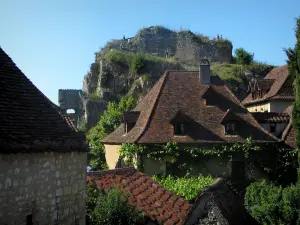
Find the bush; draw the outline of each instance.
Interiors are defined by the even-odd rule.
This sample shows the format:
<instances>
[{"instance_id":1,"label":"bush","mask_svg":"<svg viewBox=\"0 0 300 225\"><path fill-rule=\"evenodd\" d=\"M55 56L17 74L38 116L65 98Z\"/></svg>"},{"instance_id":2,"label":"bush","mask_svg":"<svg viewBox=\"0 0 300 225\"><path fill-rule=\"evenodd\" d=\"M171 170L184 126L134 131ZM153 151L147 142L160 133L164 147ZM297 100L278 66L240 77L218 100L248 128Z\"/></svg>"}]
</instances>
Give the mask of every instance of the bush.
<instances>
[{"instance_id":1,"label":"bush","mask_svg":"<svg viewBox=\"0 0 300 225\"><path fill-rule=\"evenodd\" d=\"M247 65L251 64L253 62L254 54L252 54L246 51L245 49L241 48L237 48L235 51L235 55L233 59L233 61L234 61L238 64Z\"/></svg>"},{"instance_id":2,"label":"bush","mask_svg":"<svg viewBox=\"0 0 300 225\"><path fill-rule=\"evenodd\" d=\"M272 184L267 184L264 182L255 182L250 185L246 188L245 205L249 210L252 216L256 219L263 224L279 224L283 222L280 216L280 203L282 196L282 189L280 186L276 186Z\"/></svg>"},{"instance_id":3,"label":"bush","mask_svg":"<svg viewBox=\"0 0 300 225\"><path fill-rule=\"evenodd\" d=\"M144 55L141 53L136 53L138 54L134 54L131 61L130 67L130 71L133 72L138 73L144 66Z\"/></svg>"},{"instance_id":4,"label":"bush","mask_svg":"<svg viewBox=\"0 0 300 225\"><path fill-rule=\"evenodd\" d=\"M298 180L298 183L294 185L291 185L285 188L264 182L255 182L248 186L246 190L245 201L246 208L250 211L251 215L259 222L262 224L300 224L300 184Z\"/></svg>"},{"instance_id":5,"label":"bush","mask_svg":"<svg viewBox=\"0 0 300 225\"><path fill-rule=\"evenodd\" d=\"M142 213L138 212L135 208L128 203L128 198L123 196L120 190L116 189L112 189L106 193L96 190L91 190L91 186L87 193L87 209L89 224L98 225L119 225L138 224L143 217Z\"/></svg>"},{"instance_id":6,"label":"bush","mask_svg":"<svg viewBox=\"0 0 300 225\"><path fill-rule=\"evenodd\" d=\"M172 176L162 177L154 176L153 179L159 183L167 189L175 193L180 196L184 197L187 200L191 200L197 197L201 190L205 187L213 183L214 179L210 176L205 177L201 176L177 178L171 177Z\"/></svg>"},{"instance_id":7,"label":"bush","mask_svg":"<svg viewBox=\"0 0 300 225\"><path fill-rule=\"evenodd\" d=\"M116 50L112 50L114 51L107 52L104 56L104 57L108 62L116 64L120 63L123 64L127 64L129 63L131 59L131 55L130 54L126 54Z\"/></svg>"},{"instance_id":8,"label":"bush","mask_svg":"<svg viewBox=\"0 0 300 225\"><path fill-rule=\"evenodd\" d=\"M107 110L104 112L99 121L93 128L88 131L87 138L88 139L92 149L90 153L91 160L90 162L90 166L95 169L103 169L107 168L105 161L104 148L103 144L99 142L107 135L116 129L121 123L123 112L131 110L135 105L135 100L131 97L127 98L121 98L120 103L113 102L109 102Z\"/></svg>"}]
</instances>

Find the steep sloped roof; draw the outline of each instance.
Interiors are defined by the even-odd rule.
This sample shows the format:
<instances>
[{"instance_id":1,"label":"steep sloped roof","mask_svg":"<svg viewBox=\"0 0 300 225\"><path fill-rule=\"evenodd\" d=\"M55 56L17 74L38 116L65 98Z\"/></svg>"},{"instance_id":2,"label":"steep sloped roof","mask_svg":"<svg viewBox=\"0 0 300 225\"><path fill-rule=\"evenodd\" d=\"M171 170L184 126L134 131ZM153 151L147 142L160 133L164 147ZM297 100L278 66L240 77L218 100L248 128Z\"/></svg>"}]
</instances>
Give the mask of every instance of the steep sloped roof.
<instances>
[{"instance_id":1,"label":"steep sloped roof","mask_svg":"<svg viewBox=\"0 0 300 225\"><path fill-rule=\"evenodd\" d=\"M292 148L296 148L296 135L294 127L293 129L292 120L292 113L293 107L292 105L285 109L284 113L289 114L290 116L290 120L287 126L283 132L281 140L282 139L286 145Z\"/></svg>"},{"instance_id":2,"label":"steep sloped roof","mask_svg":"<svg viewBox=\"0 0 300 225\"><path fill-rule=\"evenodd\" d=\"M87 179L93 182L96 188L105 190L106 191L112 188L118 188L125 194L129 194L129 203L134 206L140 211L146 213L144 214L160 224L179 225L184 223L184 218L188 215L191 205L181 197L178 196L169 191L153 180L149 177L133 168L123 168L119 169L94 172L87 172Z\"/></svg>"},{"instance_id":3,"label":"steep sloped roof","mask_svg":"<svg viewBox=\"0 0 300 225\"><path fill-rule=\"evenodd\" d=\"M251 93L241 102L245 105L248 105L272 99L281 100L294 100L294 96L293 92L292 81L291 79L288 79L288 69L287 65L285 65L275 68L269 72L263 80L257 82L261 85L259 86L266 85L268 86L260 89L267 89L269 90L262 98L253 100L252 98L252 94ZM270 84L272 84L271 86L270 88Z\"/></svg>"},{"instance_id":4,"label":"steep sloped roof","mask_svg":"<svg viewBox=\"0 0 300 225\"><path fill-rule=\"evenodd\" d=\"M204 219L207 214L212 210L220 224L237 225L235 224L255 225L259 225L244 208L242 198L237 194L227 185L223 179L219 178L213 183L200 192L193 205L187 201L169 191L146 175L138 171L132 167L92 172L87 172L87 181L91 181L96 189L107 191L113 188L119 188L124 195L128 196L129 204L135 206L138 211L144 212L146 216L150 217L152 221L156 222L157 224L172 225L197 224ZM213 206L213 210L210 206ZM219 214L216 213L217 210Z\"/></svg>"},{"instance_id":5,"label":"steep sloped roof","mask_svg":"<svg viewBox=\"0 0 300 225\"><path fill-rule=\"evenodd\" d=\"M285 113L267 112L252 112L252 114L256 120L260 123L271 123L269 122L276 123L288 123L290 121L290 117L289 114Z\"/></svg>"},{"instance_id":6,"label":"steep sloped roof","mask_svg":"<svg viewBox=\"0 0 300 225\"><path fill-rule=\"evenodd\" d=\"M87 147L85 140L84 135L76 132L69 126L62 116L58 113L57 109L53 104L22 72L5 52L0 47L0 108L0 152L3 153L35 151L86 151Z\"/></svg>"},{"instance_id":7,"label":"steep sloped roof","mask_svg":"<svg viewBox=\"0 0 300 225\"><path fill-rule=\"evenodd\" d=\"M104 143L165 143L172 141L180 143L225 143L239 141L244 141L247 137L251 136L254 142L262 142L277 141L276 137L272 136L264 130L247 110L239 101L219 77L215 76L211 76L211 85L200 84L199 77L199 72L173 71L167 71L133 111L139 111L140 115L134 128L126 134L124 132L124 124L101 141ZM237 136L226 136L224 132L224 128L220 121L226 113L229 108L239 122L237 128ZM173 136L173 126L170 121L174 118L179 109L189 121L186 127L187 136ZM204 94L207 102L212 102L213 106L206 105L201 100Z\"/></svg>"}]
</instances>

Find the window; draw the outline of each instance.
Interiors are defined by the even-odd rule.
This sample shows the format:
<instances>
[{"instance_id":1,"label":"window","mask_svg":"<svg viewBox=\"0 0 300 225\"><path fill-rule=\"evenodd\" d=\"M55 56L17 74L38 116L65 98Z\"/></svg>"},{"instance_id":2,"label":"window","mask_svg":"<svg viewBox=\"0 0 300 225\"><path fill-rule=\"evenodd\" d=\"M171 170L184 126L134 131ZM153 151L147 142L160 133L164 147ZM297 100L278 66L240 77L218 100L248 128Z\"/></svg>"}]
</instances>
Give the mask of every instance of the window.
<instances>
[{"instance_id":1,"label":"window","mask_svg":"<svg viewBox=\"0 0 300 225\"><path fill-rule=\"evenodd\" d=\"M276 124L272 123L271 125L270 123L270 132L273 133L276 131Z\"/></svg>"},{"instance_id":2,"label":"window","mask_svg":"<svg viewBox=\"0 0 300 225\"><path fill-rule=\"evenodd\" d=\"M125 123L125 132L126 134L134 127L136 123Z\"/></svg>"},{"instance_id":3,"label":"window","mask_svg":"<svg viewBox=\"0 0 300 225\"><path fill-rule=\"evenodd\" d=\"M26 225L33 225L33 223L32 214L28 215L26 217Z\"/></svg>"},{"instance_id":4,"label":"window","mask_svg":"<svg viewBox=\"0 0 300 225\"><path fill-rule=\"evenodd\" d=\"M174 127L174 135L185 135L185 128L184 124L180 123L182 124L175 124Z\"/></svg>"},{"instance_id":5,"label":"window","mask_svg":"<svg viewBox=\"0 0 300 225\"><path fill-rule=\"evenodd\" d=\"M228 123L226 124L225 125L225 135L234 135L236 134L236 130L235 123Z\"/></svg>"}]
</instances>

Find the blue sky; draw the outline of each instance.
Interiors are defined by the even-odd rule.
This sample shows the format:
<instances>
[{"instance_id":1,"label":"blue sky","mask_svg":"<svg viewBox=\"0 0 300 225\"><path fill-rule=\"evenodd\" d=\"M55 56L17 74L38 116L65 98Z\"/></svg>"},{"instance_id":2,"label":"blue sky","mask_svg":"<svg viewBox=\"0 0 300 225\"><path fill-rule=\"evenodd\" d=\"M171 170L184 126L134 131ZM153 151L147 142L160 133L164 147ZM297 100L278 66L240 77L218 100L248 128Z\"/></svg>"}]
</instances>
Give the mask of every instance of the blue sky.
<instances>
[{"instance_id":1,"label":"blue sky","mask_svg":"<svg viewBox=\"0 0 300 225\"><path fill-rule=\"evenodd\" d=\"M18 66L37 87L53 102L57 103L57 93L59 88L72 89L81 89L83 78L89 69L90 64L94 61L94 53L104 46L107 41L125 36L133 36L140 28L155 25L163 25L172 29L178 29L183 28L212 37L221 34L232 41L234 48L242 47L251 52L255 52L255 59L277 65L285 64L286 57L282 49L286 47L292 47L295 43L294 30L296 17L300 16L300 0L258 0L246 1L230 0L226 1L222 0L184 0L150 0L109 0L86 1L66 0L0 0L0 45L11 57Z\"/></svg>"}]
</instances>

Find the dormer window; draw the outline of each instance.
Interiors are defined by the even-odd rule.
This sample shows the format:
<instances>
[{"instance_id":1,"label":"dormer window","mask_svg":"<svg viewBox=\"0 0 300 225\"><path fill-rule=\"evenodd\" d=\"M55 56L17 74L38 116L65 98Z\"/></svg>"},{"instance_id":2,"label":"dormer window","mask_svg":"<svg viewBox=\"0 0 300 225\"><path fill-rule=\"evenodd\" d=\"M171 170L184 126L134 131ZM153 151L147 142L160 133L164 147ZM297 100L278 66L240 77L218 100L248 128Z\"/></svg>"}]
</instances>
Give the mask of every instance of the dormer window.
<instances>
[{"instance_id":1,"label":"dormer window","mask_svg":"<svg viewBox=\"0 0 300 225\"><path fill-rule=\"evenodd\" d=\"M231 122L230 124L229 122L225 124L225 135L236 135L236 127L235 123Z\"/></svg>"},{"instance_id":2,"label":"dormer window","mask_svg":"<svg viewBox=\"0 0 300 225\"><path fill-rule=\"evenodd\" d=\"M175 136L186 135L187 133L187 125L189 120L187 116L180 110L178 110L175 114L170 121L170 125L171 123L173 126L174 137Z\"/></svg>"},{"instance_id":3,"label":"dormer window","mask_svg":"<svg viewBox=\"0 0 300 225\"><path fill-rule=\"evenodd\" d=\"M124 133L126 134L132 130L135 125L137 121L139 116L139 112L133 111L129 112L125 112L123 115L124 127Z\"/></svg>"},{"instance_id":4,"label":"dormer window","mask_svg":"<svg viewBox=\"0 0 300 225\"><path fill-rule=\"evenodd\" d=\"M174 124L174 135L185 135L185 125L182 123L177 123L179 124Z\"/></svg>"},{"instance_id":5,"label":"dormer window","mask_svg":"<svg viewBox=\"0 0 300 225\"><path fill-rule=\"evenodd\" d=\"M237 129L236 125L238 124L238 120L239 120L236 114L229 109L227 111L222 118L220 122L224 127L224 131L225 135L236 135L237 133Z\"/></svg>"}]
</instances>

